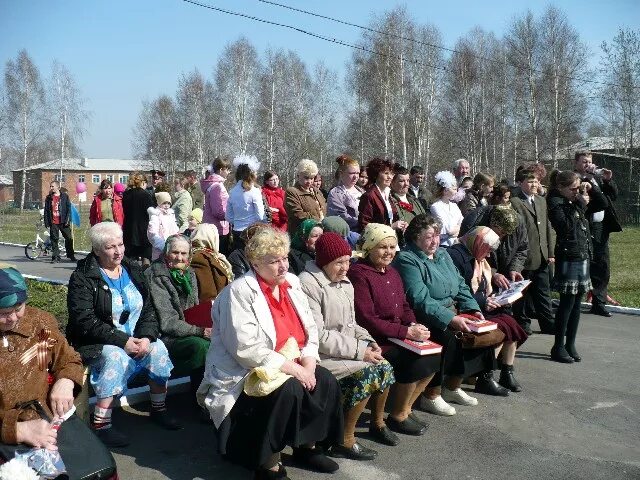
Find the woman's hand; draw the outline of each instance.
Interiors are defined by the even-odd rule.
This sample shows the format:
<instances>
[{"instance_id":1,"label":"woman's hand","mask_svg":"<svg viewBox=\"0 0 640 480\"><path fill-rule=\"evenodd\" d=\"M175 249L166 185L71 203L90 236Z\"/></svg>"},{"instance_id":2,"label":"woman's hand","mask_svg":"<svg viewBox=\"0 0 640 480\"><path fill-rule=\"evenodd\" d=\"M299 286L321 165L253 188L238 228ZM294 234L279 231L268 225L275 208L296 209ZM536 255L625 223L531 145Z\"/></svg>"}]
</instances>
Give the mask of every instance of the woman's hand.
<instances>
[{"instance_id":1,"label":"woman's hand","mask_svg":"<svg viewBox=\"0 0 640 480\"><path fill-rule=\"evenodd\" d=\"M412 324L408 329L406 337L411 340L423 341L428 340L430 336L430 332L427 327L421 324Z\"/></svg>"},{"instance_id":2,"label":"woman's hand","mask_svg":"<svg viewBox=\"0 0 640 480\"><path fill-rule=\"evenodd\" d=\"M471 323L473 321L461 316L457 315L453 317L453 318L449 324L449 326L455 330L466 332L470 332L470 330L466 323Z\"/></svg>"},{"instance_id":3,"label":"woman's hand","mask_svg":"<svg viewBox=\"0 0 640 480\"><path fill-rule=\"evenodd\" d=\"M488 297L485 304L485 309L490 312L496 309L501 308L502 305L494 301L494 296L490 297Z\"/></svg>"},{"instance_id":4,"label":"woman's hand","mask_svg":"<svg viewBox=\"0 0 640 480\"><path fill-rule=\"evenodd\" d=\"M130 356L135 356L138 354L139 348L138 344L135 337L129 337L125 345L124 349L126 353Z\"/></svg>"},{"instance_id":5,"label":"woman's hand","mask_svg":"<svg viewBox=\"0 0 640 480\"><path fill-rule=\"evenodd\" d=\"M377 364L384 359L381 352L381 349L375 350L371 345L366 348L363 360L370 363Z\"/></svg>"},{"instance_id":6,"label":"woman's hand","mask_svg":"<svg viewBox=\"0 0 640 480\"><path fill-rule=\"evenodd\" d=\"M212 328L204 328L203 337L206 338L210 339L211 335Z\"/></svg>"},{"instance_id":7,"label":"woman's hand","mask_svg":"<svg viewBox=\"0 0 640 480\"><path fill-rule=\"evenodd\" d=\"M142 338L140 339L134 339L138 347L138 352L135 356L135 358L139 359L143 358L149 353L151 349L150 344L150 340L147 338Z\"/></svg>"},{"instance_id":8,"label":"woman's hand","mask_svg":"<svg viewBox=\"0 0 640 480\"><path fill-rule=\"evenodd\" d=\"M403 232L405 231L408 226L408 224L407 222L402 220L399 220L391 224L391 226L392 228L397 229Z\"/></svg>"},{"instance_id":9,"label":"woman's hand","mask_svg":"<svg viewBox=\"0 0 640 480\"><path fill-rule=\"evenodd\" d=\"M17 422L17 442L37 448L45 448L49 450L57 450L57 430L53 429L50 423L41 419Z\"/></svg>"},{"instance_id":10,"label":"woman's hand","mask_svg":"<svg viewBox=\"0 0 640 480\"><path fill-rule=\"evenodd\" d=\"M55 416L61 417L73 407L73 400L74 402L73 392L74 384L72 380L65 378L59 378L54 384L51 390L50 397L50 403L51 409Z\"/></svg>"},{"instance_id":11,"label":"woman's hand","mask_svg":"<svg viewBox=\"0 0 640 480\"><path fill-rule=\"evenodd\" d=\"M287 359L280 369L284 373L290 375L297 379L302 385L306 390L312 391L315 387L316 383L315 372L311 372L306 368L292 361L288 360Z\"/></svg>"}]
</instances>

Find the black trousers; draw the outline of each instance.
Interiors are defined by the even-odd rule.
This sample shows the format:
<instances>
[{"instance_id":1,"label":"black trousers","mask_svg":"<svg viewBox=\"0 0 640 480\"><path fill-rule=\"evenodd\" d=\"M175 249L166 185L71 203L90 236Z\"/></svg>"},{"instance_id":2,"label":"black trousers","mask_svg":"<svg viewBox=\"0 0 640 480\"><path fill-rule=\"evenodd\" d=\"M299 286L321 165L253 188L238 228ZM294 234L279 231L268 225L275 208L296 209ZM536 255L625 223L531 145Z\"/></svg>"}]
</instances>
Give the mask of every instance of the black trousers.
<instances>
[{"instance_id":1,"label":"black trousers","mask_svg":"<svg viewBox=\"0 0 640 480\"><path fill-rule=\"evenodd\" d=\"M66 256L69 258L74 257L74 248L70 225L54 224L50 224L50 238L52 245L52 258L60 258L59 246L58 245L60 233L65 240L65 244Z\"/></svg>"},{"instance_id":2,"label":"black trousers","mask_svg":"<svg viewBox=\"0 0 640 480\"><path fill-rule=\"evenodd\" d=\"M593 247L593 256L590 265L590 275L593 288L592 292L593 298L592 303L593 307L600 306L606 305L608 285L610 280L610 272L609 233L605 230L602 222L596 222L591 224L591 231Z\"/></svg>"},{"instance_id":3,"label":"black trousers","mask_svg":"<svg viewBox=\"0 0 640 480\"><path fill-rule=\"evenodd\" d=\"M554 328L554 320L551 303L550 290L550 279L549 264L545 262L536 270L522 270L523 278L531 281L531 283L525 291L524 297L513 305L514 316L518 322L522 327L531 326L531 318L537 318L541 331L552 332Z\"/></svg>"}]
</instances>

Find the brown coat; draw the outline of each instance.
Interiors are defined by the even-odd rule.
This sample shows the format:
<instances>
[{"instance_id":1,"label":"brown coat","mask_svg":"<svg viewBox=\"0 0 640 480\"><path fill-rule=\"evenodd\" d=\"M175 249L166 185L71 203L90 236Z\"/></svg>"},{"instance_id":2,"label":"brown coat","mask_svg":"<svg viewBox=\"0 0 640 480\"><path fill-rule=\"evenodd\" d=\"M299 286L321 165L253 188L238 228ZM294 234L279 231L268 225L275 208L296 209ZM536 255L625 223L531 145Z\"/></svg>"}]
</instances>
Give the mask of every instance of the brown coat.
<instances>
[{"instance_id":1,"label":"brown coat","mask_svg":"<svg viewBox=\"0 0 640 480\"><path fill-rule=\"evenodd\" d=\"M302 190L298 183L294 186L286 189L285 204L288 220L288 231L292 236L296 231L304 219L312 218L321 221L326 214L326 201L323 195L317 189L313 188L306 192Z\"/></svg>"},{"instance_id":2,"label":"brown coat","mask_svg":"<svg viewBox=\"0 0 640 480\"><path fill-rule=\"evenodd\" d=\"M213 254L204 250L199 250L193 255L190 266L194 270L198 285L199 303L215 299L222 289L230 283L232 278L232 272L227 269Z\"/></svg>"},{"instance_id":3,"label":"brown coat","mask_svg":"<svg viewBox=\"0 0 640 480\"><path fill-rule=\"evenodd\" d=\"M73 381L79 388L83 383L83 365L79 354L72 348L59 330L56 319L52 315L37 308L26 306L25 314L13 330L6 332L2 335L8 342L7 348L0 342L0 420L1 442L8 444L17 444L17 422L41 418L33 409L23 410L17 407L20 403L35 400L39 401L49 415L53 416L48 405L48 397L50 386L48 382L48 374L52 375L54 379L67 378ZM37 343L39 336L43 329L50 330L49 338L54 340L55 344L47 351L47 368L41 370L38 366L37 358L33 358L24 365L19 360L24 352Z\"/></svg>"}]
</instances>

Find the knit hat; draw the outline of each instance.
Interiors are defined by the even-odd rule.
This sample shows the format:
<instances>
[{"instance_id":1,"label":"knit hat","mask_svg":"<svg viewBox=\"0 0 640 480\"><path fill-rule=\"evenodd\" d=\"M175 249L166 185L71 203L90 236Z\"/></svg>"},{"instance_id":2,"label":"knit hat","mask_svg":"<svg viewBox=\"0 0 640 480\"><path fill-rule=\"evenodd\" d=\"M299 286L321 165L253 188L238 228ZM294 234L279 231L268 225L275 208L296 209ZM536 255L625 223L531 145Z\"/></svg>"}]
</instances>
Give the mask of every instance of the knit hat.
<instances>
[{"instance_id":1,"label":"knit hat","mask_svg":"<svg viewBox=\"0 0 640 480\"><path fill-rule=\"evenodd\" d=\"M14 268L6 264L0 264L0 308L8 308L25 302L27 297L27 287L24 279L20 272Z\"/></svg>"},{"instance_id":2,"label":"knit hat","mask_svg":"<svg viewBox=\"0 0 640 480\"><path fill-rule=\"evenodd\" d=\"M518 213L509 205L495 205L490 214L489 227L499 227L505 235L511 235L516 231L518 224Z\"/></svg>"},{"instance_id":3,"label":"knit hat","mask_svg":"<svg viewBox=\"0 0 640 480\"><path fill-rule=\"evenodd\" d=\"M328 232L321 235L316 242L315 247L315 251L316 255L315 262L318 267L321 268L342 256L352 256L352 251L348 243L339 234L332 232Z\"/></svg>"},{"instance_id":4,"label":"knit hat","mask_svg":"<svg viewBox=\"0 0 640 480\"><path fill-rule=\"evenodd\" d=\"M155 192L155 197L157 205L161 205L164 203L172 203L171 197L170 193L166 192L157 192L156 194Z\"/></svg>"},{"instance_id":5,"label":"knit hat","mask_svg":"<svg viewBox=\"0 0 640 480\"><path fill-rule=\"evenodd\" d=\"M338 216L327 216L321 222L324 232L332 232L336 233L345 239L349 235L350 229L348 223L342 218Z\"/></svg>"},{"instance_id":6,"label":"knit hat","mask_svg":"<svg viewBox=\"0 0 640 480\"><path fill-rule=\"evenodd\" d=\"M113 189L115 193L122 193L124 192L126 188L125 185L119 182L117 184L116 182L113 188Z\"/></svg>"},{"instance_id":7,"label":"knit hat","mask_svg":"<svg viewBox=\"0 0 640 480\"><path fill-rule=\"evenodd\" d=\"M203 217L203 210L199 208L196 208L192 210L190 216L194 218L199 224L202 223Z\"/></svg>"}]
</instances>

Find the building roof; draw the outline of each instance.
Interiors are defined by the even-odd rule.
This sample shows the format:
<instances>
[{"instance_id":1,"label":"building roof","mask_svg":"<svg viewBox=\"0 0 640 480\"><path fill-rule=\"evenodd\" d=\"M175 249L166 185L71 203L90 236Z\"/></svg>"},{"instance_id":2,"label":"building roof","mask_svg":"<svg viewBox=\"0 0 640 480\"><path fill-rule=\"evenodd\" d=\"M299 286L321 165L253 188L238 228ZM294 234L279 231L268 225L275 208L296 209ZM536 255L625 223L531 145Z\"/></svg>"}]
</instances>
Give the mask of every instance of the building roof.
<instances>
[{"instance_id":1,"label":"building roof","mask_svg":"<svg viewBox=\"0 0 640 480\"><path fill-rule=\"evenodd\" d=\"M0 175L0 185L11 186L13 185L13 182L11 177L7 175Z\"/></svg>"},{"instance_id":2,"label":"building roof","mask_svg":"<svg viewBox=\"0 0 640 480\"><path fill-rule=\"evenodd\" d=\"M63 166L63 170L72 171L84 171L89 172L93 171L100 172L131 172L142 168L140 160L120 159L77 158L64 159ZM59 170L61 165L60 158L46 162L30 166L25 169L21 169L23 168L12 170L16 172L25 170L29 171L36 170Z\"/></svg>"}]
</instances>

